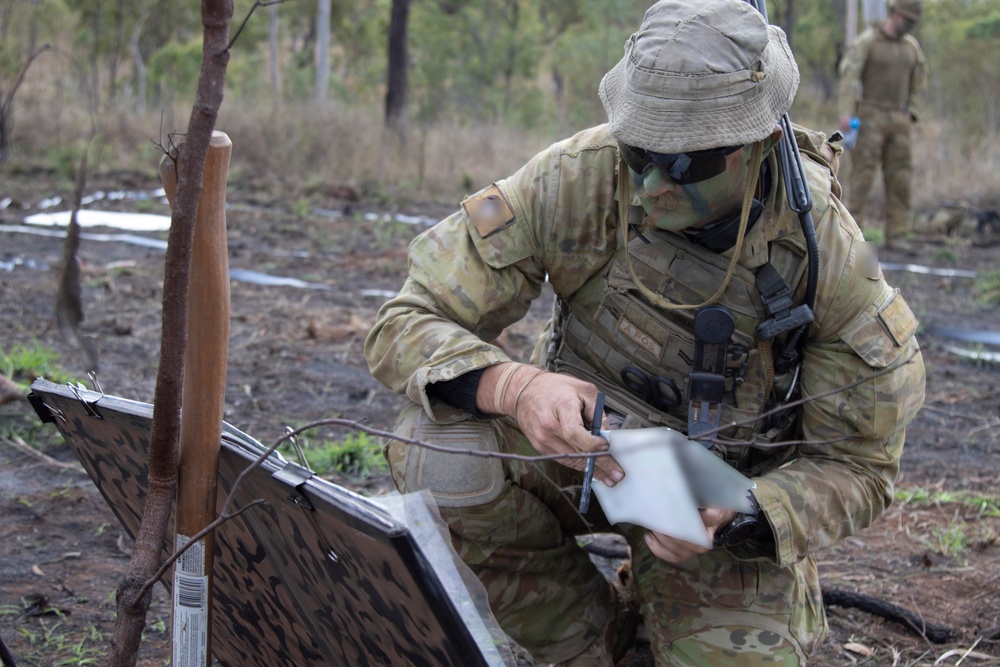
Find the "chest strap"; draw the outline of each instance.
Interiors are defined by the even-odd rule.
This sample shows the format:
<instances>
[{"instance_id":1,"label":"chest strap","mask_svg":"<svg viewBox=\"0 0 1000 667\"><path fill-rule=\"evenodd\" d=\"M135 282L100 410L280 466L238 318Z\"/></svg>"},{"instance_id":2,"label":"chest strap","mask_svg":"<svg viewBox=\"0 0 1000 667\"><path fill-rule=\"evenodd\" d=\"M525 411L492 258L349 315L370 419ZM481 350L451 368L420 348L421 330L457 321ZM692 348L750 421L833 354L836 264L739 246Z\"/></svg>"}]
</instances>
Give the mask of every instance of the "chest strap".
<instances>
[{"instance_id":1,"label":"chest strap","mask_svg":"<svg viewBox=\"0 0 1000 667\"><path fill-rule=\"evenodd\" d=\"M700 308L694 319L695 348L692 371L688 379L688 437L710 448L716 440L721 417L725 381L726 357L730 340L735 328L735 322L732 312L724 306L711 305Z\"/></svg>"},{"instance_id":2,"label":"chest strap","mask_svg":"<svg viewBox=\"0 0 1000 667\"><path fill-rule=\"evenodd\" d=\"M757 327L758 337L762 340L767 340L798 327L811 323L815 319L812 311L807 304L794 305L791 287L772 264L768 263L760 267L756 274L756 285L769 317Z\"/></svg>"}]
</instances>

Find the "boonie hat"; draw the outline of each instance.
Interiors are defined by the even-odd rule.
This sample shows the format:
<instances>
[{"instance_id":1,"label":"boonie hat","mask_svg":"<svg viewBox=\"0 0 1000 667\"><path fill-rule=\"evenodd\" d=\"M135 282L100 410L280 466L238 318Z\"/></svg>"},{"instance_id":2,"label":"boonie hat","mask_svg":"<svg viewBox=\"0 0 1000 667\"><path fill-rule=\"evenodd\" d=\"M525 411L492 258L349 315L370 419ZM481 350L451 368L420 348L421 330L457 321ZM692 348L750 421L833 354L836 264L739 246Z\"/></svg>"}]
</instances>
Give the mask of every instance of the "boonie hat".
<instances>
[{"instance_id":1,"label":"boonie hat","mask_svg":"<svg viewBox=\"0 0 1000 667\"><path fill-rule=\"evenodd\" d=\"M920 21L922 7L920 0L892 0L889 7L906 18L916 22Z\"/></svg>"},{"instance_id":2,"label":"boonie hat","mask_svg":"<svg viewBox=\"0 0 1000 667\"><path fill-rule=\"evenodd\" d=\"M782 29L768 25L754 8L742 0L661 0L648 9L639 30L626 41L624 58L603 77L598 90L608 116L610 134L627 144L659 153L682 153L726 146L745 145L768 137L792 103L799 81L799 72Z\"/></svg>"}]
</instances>

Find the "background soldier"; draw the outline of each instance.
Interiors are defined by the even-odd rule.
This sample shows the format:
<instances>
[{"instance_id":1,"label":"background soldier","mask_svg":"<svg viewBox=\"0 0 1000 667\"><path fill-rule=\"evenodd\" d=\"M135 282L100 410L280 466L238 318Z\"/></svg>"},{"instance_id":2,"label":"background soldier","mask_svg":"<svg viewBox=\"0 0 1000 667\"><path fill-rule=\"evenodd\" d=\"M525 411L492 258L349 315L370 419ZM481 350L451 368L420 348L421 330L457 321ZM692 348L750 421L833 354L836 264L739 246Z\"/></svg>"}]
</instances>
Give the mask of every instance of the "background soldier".
<instances>
[{"instance_id":1,"label":"background soldier","mask_svg":"<svg viewBox=\"0 0 1000 667\"><path fill-rule=\"evenodd\" d=\"M920 106L926 83L926 63L918 41L910 34L921 17L921 0L893 0L888 18L864 31L849 48L840 65L840 125L842 131L847 132L852 116L861 119L856 146L851 154L849 186L847 197L847 208L861 221L877 168L881 164L886 202L886 220L885 237L887 246L909 253L912 249L905 239L911 229L913 215L912 198L912 126L919 118Z\"/></svg>"},{"instance_id":2,"label":"background soldier","mask_svg":"<svg viewBox=\"0 0 1000 667\"><path fill-rule=\"evenodd\" d=\"M610 121L548 147L511 176L464 200L462 209L414 239L409 249L410 274L398 296L384 304L364 347L373 376L413 401L397 420L396 433L462 450L498 451L528 455L596 452L607 442L589 431L600 391L606 395L605 423L611 428L665 426L687 433L697 344L694 312L728 312L736 322L717 373L722 429L711 450L755 482L752 512L703 509L707 548L633 525L610 526L594 502L586 517L577 512L584 460L533 462L450 454L389 441L385 451L400 491L430 490L450 530L455 549L483 583L502 629L539 661L577 667L610 667L626 617L616 593L578 545L575 535L614 529L628 538L639 608L659 665L800 665L827 632L814 553L858 531L879 517L891 501L907 424L922 404L924 377L913 315L899 293L886 284L873 253L840 200L828 145L817 133L796 132L814 204L816 245L788 205L775 147L782 134L779 121L791 104L800 78L784 34L742 0L662 0L650 8L619 63L602 80L599 91ZM554 314L529 364L516 363L490 341L525 314L547 280L557 296ZM816 293L802 351L784 368L775 363L792 331L764 339L760 327L804 300L810 284ZM612 457L600 457L595 477L612 487L624 472ZM810 399L779 417L763 415L799 395ZM807 268L806 247L820 248L821 256Z\"/></svg>"}]
</instances>

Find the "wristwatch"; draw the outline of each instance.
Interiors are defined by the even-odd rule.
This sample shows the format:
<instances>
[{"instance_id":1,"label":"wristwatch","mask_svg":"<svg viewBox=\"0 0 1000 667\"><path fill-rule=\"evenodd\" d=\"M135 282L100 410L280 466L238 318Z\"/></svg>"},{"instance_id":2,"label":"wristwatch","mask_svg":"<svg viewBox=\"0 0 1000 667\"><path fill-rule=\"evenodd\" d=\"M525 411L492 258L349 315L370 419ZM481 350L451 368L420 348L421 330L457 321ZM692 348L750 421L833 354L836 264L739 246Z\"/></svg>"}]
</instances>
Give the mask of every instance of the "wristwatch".
<instances>
[{"instance_id":1,"label":"wristwatch","mask_svg":"<svg viewBox=\"0 0 1000 667\"><path fill-rule=\"evenodd\" d=\"M747 497L752 507L751 511L738 513L731 522L720 528L715 532L713 541L715 546L724 547L731 547L743 543L752 537L757 529L759 513L759 505L752 493L748 489Z\"/></svg>"}]
</instances>

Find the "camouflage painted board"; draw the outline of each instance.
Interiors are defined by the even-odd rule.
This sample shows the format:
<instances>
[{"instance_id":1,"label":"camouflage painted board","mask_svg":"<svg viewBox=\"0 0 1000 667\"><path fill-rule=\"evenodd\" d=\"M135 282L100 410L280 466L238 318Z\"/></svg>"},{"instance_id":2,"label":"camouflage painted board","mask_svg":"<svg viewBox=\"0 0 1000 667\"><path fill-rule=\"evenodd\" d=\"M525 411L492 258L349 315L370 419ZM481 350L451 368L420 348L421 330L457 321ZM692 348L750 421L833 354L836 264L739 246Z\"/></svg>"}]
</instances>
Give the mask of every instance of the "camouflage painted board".
<instances>
[{"instance_id":1,"label":"camouflage painted board","mask_svg":"<svg viewBox=\"0 0 1000 667\"><path fill-rule=\"evenodd\" d=\"M217 528L213 594L213 653L221 664L232 667L399 665L437 667L509 664L510 658L497 648L495 620L477 604L476 593L452 559L453 551L437 531L438 526L420 494L372 501L313 475L310 471L273 453L242 482L233 507L240 508L259 498L266 501ZM134 537L138 531L147 488L147 458L153 406L41 380L33 382L30 400L43 421L57 426L127 532ZM219 466L218 506L220 510L238 475L268 448L224 423ZM164 557L168 556L173 534L165 538ZM168 573L163 580L168 589L173 579Z\"/></svg>"}]
</instances>

